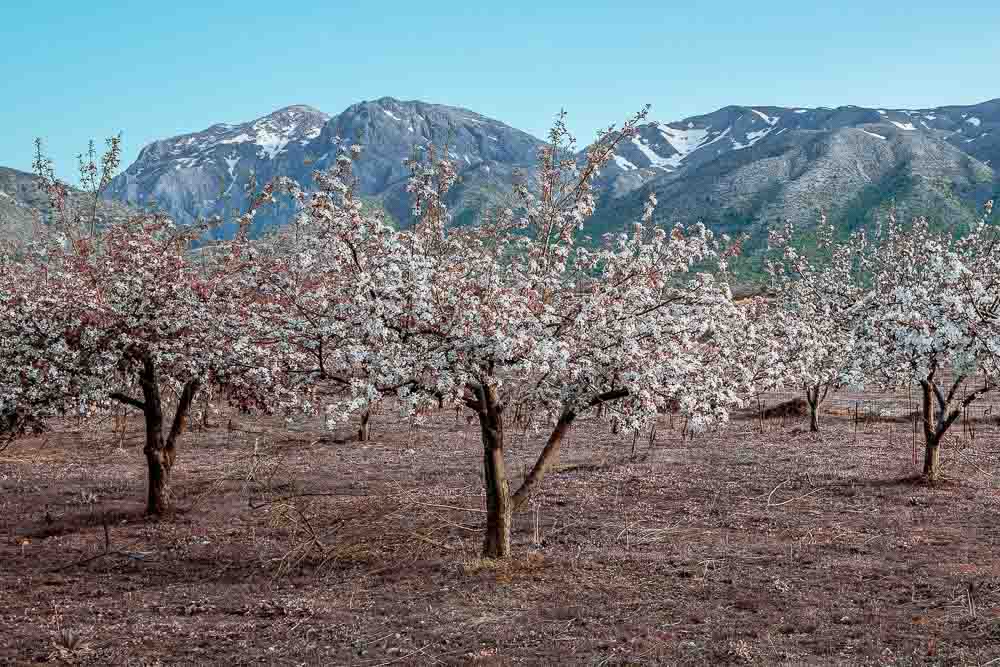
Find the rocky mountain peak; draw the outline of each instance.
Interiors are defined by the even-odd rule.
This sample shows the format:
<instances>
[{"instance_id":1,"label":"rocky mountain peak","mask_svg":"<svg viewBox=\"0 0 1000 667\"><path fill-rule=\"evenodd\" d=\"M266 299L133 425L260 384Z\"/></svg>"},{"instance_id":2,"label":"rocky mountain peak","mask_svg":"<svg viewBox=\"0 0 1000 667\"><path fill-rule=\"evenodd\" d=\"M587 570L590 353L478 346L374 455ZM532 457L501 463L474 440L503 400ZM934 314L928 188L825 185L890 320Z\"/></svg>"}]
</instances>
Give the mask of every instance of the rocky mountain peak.
<instances>
[{"instance_id":1,"label":"rocky mountain peak","mask_svg":"<svg viewBox=\"0 0 1000 667\"><path fill-rule=\"evenodd\" d=\"M891 201L945 202L941 213L965 218L1000 183L991 168L1000 160L1000 99L979 104L928 109L886 109L847 105L835 107L790 107L767 105L729 105L706 114L643 125L634 139L623 144L600 176L601 205L592 233L615 228L641 215L641 200L654 191L660 202L656 215L663 222L700 220L729 231L786 220L807 223L819 208L855 216ZM333 117L307 105L292 105L247 123L214 125L204 130L151 143L114 184L112 196L132 203L155 201L182 222L215 215L229 216L246 206L244 187L252 174L259 184L277 176L288 176L309 188L314 171L331 165L341 141L364 146L355 170L362 195L383 206L401 226L410 223L404 161L429 143L447 151L459 170L459 180L449 199L457 220L468 221L510 189L514 172L532 169L542 140L466 108L386 97L354 103ZM293 212L288 208L260 217L261 224L284 223Z\"/></svg>"}]
</instances>

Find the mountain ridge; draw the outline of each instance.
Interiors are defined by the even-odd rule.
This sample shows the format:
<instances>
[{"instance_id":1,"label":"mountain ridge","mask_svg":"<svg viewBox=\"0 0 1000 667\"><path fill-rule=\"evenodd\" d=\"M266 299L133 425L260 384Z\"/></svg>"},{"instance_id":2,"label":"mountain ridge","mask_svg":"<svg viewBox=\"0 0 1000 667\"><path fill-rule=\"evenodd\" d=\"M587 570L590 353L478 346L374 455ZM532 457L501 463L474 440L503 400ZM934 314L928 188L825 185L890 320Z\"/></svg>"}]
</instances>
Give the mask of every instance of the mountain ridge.
<instances>
[{"instance_id":1,"label":"mountain ridge","mask_svg":"<svg viewBox=\"0 0 1000 667\"><path fill-rule=\"evenodd\" d=\"M654 193L659 202L654 220L665 223L700 220L720 230L746 232L761 242L769 225L787 222L807 226L826 211L841 226L848 229L867 224L888 207L897 205L902 215L927 215L958 224L972 222L983 202L998 191L998 177L992 166L1000 161L1000 99L977 104L916 110L863 108L855 105L830 108L728 106L711 113L665 124L645 123L634 140L623 145L601 177L604 195L594 226L605 229L640 215L645 198Z\"/></svg>"},{"instance_id":2,"label":"mountain ridge","mask_svg":"<svg viewBox=\"0 0 1000 667\"><path fill-rule=\"evenodd\" d=\"M595 235L616 229L639 217L643 201L652 193L660 200L655 219L664 224L701 220L722 231L744 231L760 237L769 225L786 221L807 226L823 209L838 218L846 228L863 224L893 202L907 213L931 213L966 222L982 202L997 191L1000 160L1000 97L976 104L914 109L871 108L858 106L806 107L728 105L708 113L666 122L642 124L636 138L621 145L598 179L599 209L588 231ZM242 124L217 123L203 130L151 142L113 183L107 196L141 207L156 205L183 223L217 214L229 219L247 203L246 185L253 180L259 185L276 176L287 176L309 187L313 170L326 168L335 158L339 141L365 146L355 170L362 196L380 204L401 226L410 223L404 160L431 144L449 152L460 175L449 202L458 222L469 222L511 188L514 172L530 172L543 141L517 128L465 108L385 96L355 103L333 116L306 104L294 104ZM284 204L260 217L257 228L286 222L293 210Z\"/></svg>"},{"instance_id":3,"label":"mountain ridge","mask_svg":"<svg viewBox=\"0 0 1000 667\"><path fill-rule=\"evenodd\" d=\"M248 199L243 187L254 178L259 185L277 176L287 176L308 187L313 171L331 166L341 142L363 144L365 149L354 170L362 194L380 203L395 219L405 224L409 215L405 186L408 173L403 163L414 151L431 143L446 148L456 162L462 179L450 198L459 211L476 209L493 191L508 186L515 168L529 168L541 142L524 132L467 109L386 97L355 103L333 117L306 105L294 105L246 123L233 125L217 124L203 130L154 142L143 148L136 160L113 183L108 196L140 206L155 202L183 223L215 215L226 217L245 206ZM286 209L263 213L256 222L258 227L285 222L292 211Z\"/></svg>"},{"instance_id":4,"label":"mountain ridge","mask_svg":"<svg viewBox=\"0 0 1000 667\"><path fill-rule=\"evenodd\" d=\"M30 236L35 224L45 221L50 213L51 207L49 196L37 175L15 169L0 166L0 241L22 241ZM75 188L70 188L67 194L67 205L71 209L85 205L89 211L94 202L89 195ZM106 201L101 203L97 211L98 219L126 215L126 208L119 203Z\"/></svg>"}]
</instances>

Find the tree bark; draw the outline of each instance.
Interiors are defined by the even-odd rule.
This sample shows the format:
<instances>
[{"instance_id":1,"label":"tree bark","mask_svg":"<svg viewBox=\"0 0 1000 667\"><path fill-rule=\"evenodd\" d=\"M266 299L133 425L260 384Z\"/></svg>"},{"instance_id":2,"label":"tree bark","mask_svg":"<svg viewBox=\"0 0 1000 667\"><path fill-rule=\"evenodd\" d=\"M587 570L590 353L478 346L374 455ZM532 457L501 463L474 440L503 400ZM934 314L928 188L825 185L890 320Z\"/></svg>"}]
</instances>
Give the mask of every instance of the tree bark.
<instances>
[{"instance_id":1,"label":"tree bark","mask_svg":"<svg viewBox=\"0 0 1000 667\"><path fill-rule=\"evenodd\" d=\"M561 444L578 415L574 410L566 410L560 417L546 444L531 471L513 497L513 506L514 510L520 510L531 495L541 483L547 471L553 467L558 460L559 452ZM596 407L599 413L605 409L605 404L628 396L628 391L624 389L615 389L603 393L595 397L588 403L582 407L581 412Z\"/></svg>"},{"instance_id":2,"label":"tree bark","mask_svg":"<svg viewBox=\"0 0 1000 667\"><path fill-rule=\"evenodd\" d=\"M143 367L140 379L143 395L142 407L146 430L146 438L144 453L147 463L147 499L146 514L151 515L161 515L167 510L169 478L174 459L175 452L167 451L166 442L163 436L163 422L162 407L156 370L153 360L147 356L143 360Z\"/></svg>"},{"instance_id":3,"label":"tree bark","mask_svg":"<svg viewBox=\"0 0 1000 667\"><path fill-rule=\"evenodd\" d=\"M144 451L147 463L148 488L146 512L149 515L161 515L169 509L169 488L171 472L176 460L176 442L185 429L189 412L200 385L200 381L192 380L184 385L168 435L164 439L163 428L164 424L161 399L156 368L151 358L147 355L143 360L143 367L140 377L144 400L141 404L146 426L146 440Z\"/></svg>"},{"instance_id":4,"label":"tree bark","mask_svg":"<svg viewBox=\"0 0 1000 667\"><path fill-rule=\"evenodd\" d=\"M370 411L367 410L362 414L358 434L358 442L368 442L370 439Z\"/></svg>"},{"instance_id":5,"label":"tree bark","mask_svg":"<svg viewBox=\"0 0 1000 667\"><path fill-rule=\"evenodd\" d=\"M559 449L564 438L576 416L575 412L570 411L561 415L553 431L550 435L540 455L531 471L514 494L512 498L512 505L515 510L519 510L529 498L534 490L540 485L545 475L558 459Z\"/></svg>"},{"instance_id":6,"label":"tree bark","mask_svg":"<svg viewBox=\"0 0 1000 667\"><path fill-rule=\"evenodd\" d=\"M925 453L923 473L928 482L936 482L941 479L940 450L947 432L960 418L964 410L973 402L986 393L993 391L996 387L988 383L981 388L968 393L960 402L957 398L957 392L968 377L964 375L957 376L951 383L951 387L946 392L936 383L933 370L928 378L920 382L922 393L921 411L923 419L923 427L925 443Z\"/></svg>"},{"instance_id":7,"label":"tree bark","mask_svg":"<svg viewBox=\"0 0 1000 667\"><path fill-rule=\"evenodd\" d=\"M806 390L807 401L810 413L810 432L819 432L818 417L819 389L818 385L815 387L807 387Z\"/></svg>"},{"instance_id":8,"label":"tree bark","mask_svg":"<svg viewBox=\"0 0 1000 667\"><path fill-rule=\"evenodd\" d=\"M934 403L935 394L933 382L923 381L921 385L922 391L922 409L923 429L925 441L925 453L923 473L928 482L937 482L940 478L940 445L944 430L947 428L948 422L940 423Z\"/></svg>"},{"instance_id":9,"label":"tree bark","mask_svg":"<svg viewBox=\"0 0 1000 667\"><path fill-rule=\"evenodd\" d=\"M827 396L830 389L830 384L825 385L814 385L805 387L807 402L810 413L810 432L819 432L818 409L822 404Z\"/></svg>"},{"instance_id":10,"label":"tree bark","mask_svg":"<svg viewBox=\"0 0 1000 667\"><path fill-rule=\"evenodd\" d=\"M508 482L506 474L503 447L503 428L502 415L492 388L484 387L479 389L480 403L479 417L484 454L484 476L487 504L486 529L483 548L483 556L487 558L501 559L508 558L511 554L511 536L512 508Z\"/></svg>"},{"instance_id":11,"label":"tree bark","mask_svg":"<svg viewBox=\"0 0 1000 667\"><path fill-rule=\"evenodd\" d=\"M929 482L935 482L940 480L940 442L936 437L926 441L925 446L925 457L924 461L923 474Z\"/></svg>"}]
</instances>

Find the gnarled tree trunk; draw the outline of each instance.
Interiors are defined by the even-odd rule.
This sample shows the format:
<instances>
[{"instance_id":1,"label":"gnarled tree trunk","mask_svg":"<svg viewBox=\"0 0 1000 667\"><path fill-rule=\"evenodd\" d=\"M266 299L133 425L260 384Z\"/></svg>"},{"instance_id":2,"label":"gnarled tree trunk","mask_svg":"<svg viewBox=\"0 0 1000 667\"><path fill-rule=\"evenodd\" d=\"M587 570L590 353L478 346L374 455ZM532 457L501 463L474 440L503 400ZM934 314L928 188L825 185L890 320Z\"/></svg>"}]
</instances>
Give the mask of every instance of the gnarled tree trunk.
<instances>
[{"instance_id":1,"label":"gnarled tree trunk","mask_svg":"<svg viewBox=\"0 0 1000 667\"><path fill-rule=\"evenodd\" d=\"M143 365L139 380L144 395L142 401L120 394L112 394L112 398L142 410L146 428L146 440L143 452L146 458L148 483L146 513L150 515L161 515L169 509L169 489L171 472L176 460L177 440L184 430L191 407L200 386L199 380L191 380L184 385L169 432L165 438L162 405L156 369L151 357L147 355L142 359Z\"/></svg>"}]
</instances>

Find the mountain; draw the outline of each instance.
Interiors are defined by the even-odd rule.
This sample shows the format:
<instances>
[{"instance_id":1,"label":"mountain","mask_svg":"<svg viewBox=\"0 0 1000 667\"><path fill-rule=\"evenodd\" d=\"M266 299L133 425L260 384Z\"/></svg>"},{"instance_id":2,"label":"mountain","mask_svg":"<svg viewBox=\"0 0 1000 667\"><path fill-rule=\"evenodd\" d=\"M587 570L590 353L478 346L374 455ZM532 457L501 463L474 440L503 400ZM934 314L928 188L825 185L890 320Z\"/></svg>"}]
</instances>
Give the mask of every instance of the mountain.
<instances>
[{"instance_id":1,"label":"mountain","mask_svg":"<svg viewBox=\"0 0 1000 667\"><path fill-rule=\"evenodd\" d=\"M359 142L365 149L354 169L362 194L381 204L397 222L405 224L410 217L405 187L408 174L403 162L418 149L431 143L446 148L458 166L460 181L450 195L452 207L459 219L470 217L501 190L509 188L515 168L530 168L541 142L530 135L466 109L387 98L359 103L332 117L305 105L290 106L251 122L237 125L215 125L203 131L158 141L143 148L136 161L112 183L111 197L145 207L154 203L183 223L214 215L230 218L247 204L245 187L253 173L259 185L277 176L288 176L308 187L314 170L327 168L337 156L338 138L348 143ZM254 220L257 226L286 221L290 211L287 206Z\"/></svg>"},{"instance_id":2,"label":"mountain","mask_svg":"<svg viewBox=\"0 0 1000 667\"><path fill-rule=\"evenodd\" d=\"M821 209L846 230L870 223L877 213L895 202L902 215L928 214L938 220L959 223L972 220L983 201L998 190L1000 157L1000 99L973 105L910 110L857 107L811 108L768 106L728 106L711 113L671 122L645 124L635 139L623 145L600 177L600 206L589 230L595 236L637 219L650 192L658 196L657 220L666 224L701 220L718 230L748 232L759 246L769 226L785 221L807 226L817 221ZM153 142L113 184L112 197L145 206L155 202L183 223L216 214L230 217L246 205L245 186L253 172L259 184L275 176L289 176L308 187L313 170L326 168L335 157L338 138L365 146L355 170L362 194L386 209L400 225L410 223L404 160L430 143L446 148L458 166L460 179L449 197L458 222L471 220L482 207L510 188L514 172L531 170L541 141L524 132L466 109L386 97L356 104L333 117L306 106L291 106L246 124L212 126L204 131ZM286 221L292 210L286 205L258 219L260 226Z\"/></svg>"},{"instance_id":3,"label":"mountain","mask_svg":"<svg viewBox=\"0 0 1000 667\"><path fill-rule=\"evenodd\" d=\"M25 239L29 236L36 221L44 220L48 214L50 207L48 195L41 186L38 177L32 174L0 166L0 241ZM126 208L115 202L101 202L98 212L98 218L124 214ZM93 200L83 192L71 189L68 196L69 208L93 204Z\"/></svg>"},{"instance_id":4,"label":"mountain","mask_svg":"<svg viewBox=\"0 0 1000 667\"><path fill-rule=\"evenodd\" d=\"M196 219L242 211L247 201L246 187L253 176L259 186L279 175L300 178L309 172L310 145L320 136L329 116L310 107L297 105L284 108L254 121L235 125L217 124L202 131L153 142L142 149L136 161L113 181L109 193L111 197L142 208L155 207L168 212L180 223L189 224Z\"/></svg>"},{"instance_id":5,"label":"mountain","mask_svg":"<svg viewBox=\"0 0 1000 667\"><path fill-rule=\"evenodd\" d=\"M0 167L0 241L24 238L30 231L40 206L46 202L45 194L36 185L36 176L12 169Z\"/></svg>"},{"instance_id":6,"label":"mountain","mask_svg":"<svg viewBox=\"0 0 1000 667\"><path fill-rule=\"evenodd\" d=\"M619 148L613 162L601 176L604 195L593 232L619 228L622 221L637 219L650 192L658 197L657 220L664 223L701 220L720 230L748 232L760 242L768 226L786 221L805 226L817 220L821 209L846 230L869 223L877 212L894 202L904 216L925 214L943 222L967 222L975 218L978 207L998 189L998 175L991 165L1000 165L1000 99L976 105L914 110L868 109L854 106L810 109L767 106L732 106L677 122L643 125L637 138Z\"/></svg>"}]
</instances>

